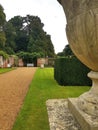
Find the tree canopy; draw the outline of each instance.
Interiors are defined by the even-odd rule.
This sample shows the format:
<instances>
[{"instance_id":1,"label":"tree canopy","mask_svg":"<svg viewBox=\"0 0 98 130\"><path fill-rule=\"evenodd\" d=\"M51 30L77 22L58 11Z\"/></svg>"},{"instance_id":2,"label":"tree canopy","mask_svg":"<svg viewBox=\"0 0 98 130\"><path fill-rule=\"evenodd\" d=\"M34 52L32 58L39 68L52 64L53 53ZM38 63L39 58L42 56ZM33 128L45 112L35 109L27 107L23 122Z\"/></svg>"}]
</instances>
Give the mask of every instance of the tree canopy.
<instances>
[{"instance_id":1,"label":"tree canopy","mask_svg":"<svg viewBox=\"0 0 98 130\"><path fill-rule=\"evenodd\" d=\"M1 4L0 6L0 48L3 48L5 44L6 40L5 34L4 31L4 25L6 20L6 16L4 12L4 10Z\"/></svg>"},{"instance_id":2,"label":"tree canopy","mask_svg":"<svg viewBox=\"0 0 98 130\"><path fill-rule=\"evenodd\" d=\"M51 40L51 36L45 32L43 28L44 26L44 25L41 21L41 20L38 16L28 15L24 16L26 17L19 16L15 16L8 21L6 21L6 13L5 15L4 10L1 4L0 7L0 50L2 50L6 52L6 53L11 55L15 54L16 55L17 53L24 52L24 54L31 53L31 54L33 53L37 55L35 56L48 57L54 57L55 55L54 47Z\"/></svg>"},{"instance_id":3,"label":"tree canopy","mask_svg":"<svg viewBox=\"0 0 98 130\"><path fill-rule=\"evenodd\" d=\"M24 52L33 53L43 53L44 57L48 56L49 57L54 57L55 53L54 51L54 47L51 40L51 36L49 35L43 30L44 24L43 24L38 16L36 16L28 15L24 17L18 16L16 16L12 18L7 22L6 22L4 30L5 30L6 39L6 48L8 49L4 49L10 54L11 53L18 53L22 51Z\"/></svg>"},{"instance_id":4,"label":"tree canopy","mask_svg":"<svg viewBox=\"0 0 98 130\"><path fill-rule=\"evenodd\" d=\"M58 53L57 56L63 57L67 57L74 56L74 55L71 49L69 44L67 44L63 50L63 51Z\"/></svg>"}]
</instances>

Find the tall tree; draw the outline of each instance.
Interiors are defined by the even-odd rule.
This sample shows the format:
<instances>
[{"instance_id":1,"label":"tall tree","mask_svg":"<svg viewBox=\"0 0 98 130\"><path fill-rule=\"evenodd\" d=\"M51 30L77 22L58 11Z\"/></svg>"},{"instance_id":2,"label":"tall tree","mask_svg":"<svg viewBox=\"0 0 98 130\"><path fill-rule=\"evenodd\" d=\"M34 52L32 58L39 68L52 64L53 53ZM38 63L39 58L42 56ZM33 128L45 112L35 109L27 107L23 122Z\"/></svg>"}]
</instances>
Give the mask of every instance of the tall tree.
<instances>
[{"instance_id":1,"label":"tall tree","mask_svg":"<svg viewBox=\"0 0 98 130\"><path fill-rule=\"evenodd\" d=\"M0 31L2 31L3 26L6 20L6 16L4 12L4 10L1 4L0 5Z\"/></svg>"},{"instance_id":2,"label":"tall tree","mask_svg":"<svg viewBox=\"0 0 98 130\"><path fill-rule=\"evenodd\" d=\"M68 46L67 44L63 50L63 54L66 56L73 56L74 55L71 49L69 43Z\"/></svg>"},{"instance_id":3,"label":"tall tree","mask_svg":"<svg viewBox=\"0 0 98 130\"><path fill-rule=\"evenodd\" d=\"M8 21L11 23L15 30L16 34L15 40L16 46L16 48L15 52L23 51L25 52L36 53L34 52L38 53L41 53L45 55L43 56L47 56L52 57L54 56L54 49L51 39L51 37L43 30L44 24L43 24L38 16L34 16L28 15L26 17L16 16Z\"/></svg>"},{"instance_id":4,"label":"tall tree","mask_svg":"<svg viewBox=\"0 0 98 130\"><path fill-rule=\"evenodd\" d=\"M5 51L9 54L15 53L14 52L16 48L15 38L16 36L15 28L13 26L11 22L6 22L5 27L4 25L4 29L6 37Z\"/></svg>"},{"instance_id":5,"label":"tall tree","mask_svg":"<svg viewBox=\"0 0 98 130\"><path fill-rule=\"evenodd\" d=\"M26 33L26 31L24 27L24 24L23 17L19 16L15 16L15 17L10 19L9 21L13 26L15 30L16 34L15 40L14 40L16 44L16 47L15 52L22 51L26 51L27 49L28 37Z\"/></svg>"},{"instance_id":6,"label":"tall tree","mask_svg":"<svg viewBox=\"0 0 98 130\"><path fill-rule=\"evenodd\" d=\"M57 56L64 57L65 56L66 57L70 56L74 56L74 55L71 49L69 44L67 44L63 50L63 51L58 53Z\"/></svg>"},{"instance_id":7,"label":"tall tree","mask_svg":"<svg viewBox=\"0 0 98 130\"><path fill-rule=\"evenodd\" d=\"M6 38L5 39L5 34L3 28L6 20L6 16L4 12L4 10L1 4L0 6L0 48L3 48L5 44Z\"/></svg>"},{"instance_id":8,"label":"tall tree","mask_svg":"<svg viewBox=\"0 0 98 130\"><path fill-rule=\"evenodd\" d=\"M54 57L54 47L51 40L51 36L49 35L47 35L46 38L47 45L46 48L46 52L48 57Z\"/></svg>"}]
</instances>

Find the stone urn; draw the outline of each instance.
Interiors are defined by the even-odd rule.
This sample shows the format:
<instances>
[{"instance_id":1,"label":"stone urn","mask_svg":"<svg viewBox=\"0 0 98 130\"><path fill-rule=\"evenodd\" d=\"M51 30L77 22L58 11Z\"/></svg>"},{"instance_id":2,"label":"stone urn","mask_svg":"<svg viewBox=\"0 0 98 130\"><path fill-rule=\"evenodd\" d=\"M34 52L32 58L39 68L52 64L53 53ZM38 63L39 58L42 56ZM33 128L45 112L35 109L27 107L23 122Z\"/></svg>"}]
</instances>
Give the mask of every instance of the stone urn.
<instances>
[{"instance_id":1,"label":"stone urn","mask_svg":"<svg viewBox=\"0 0 98 130\"><path fill-rule=\"evenodd\" d=\"M84 112L81 114L86 113L83 115L87 114L84 118L88 115L90 122L91 127L87 129L88 128L84 129L83 127L83 130L98 130L98 126L95 127L94 122L95 120L95 124L98 125L98 0L58 0L58 1L62 6L64 10L66 17L67 23L66 28L66 32L68 40L69 43L72 50L77 57L78 59L92 70L88 75L92 80L92 87L89 92L85 93L78 98L73 101L71 99L69 102L76 102L72 104L76 105L73 107L77 107L78 111L82 111L79 113ZM85 121L81 123L82 126ZM92 125L94 125L93 129L92 126ZM72 112L75 113L75 112L76 111ZM70 104L72 103L68 103Z\"/></svg>"}]
</instances>

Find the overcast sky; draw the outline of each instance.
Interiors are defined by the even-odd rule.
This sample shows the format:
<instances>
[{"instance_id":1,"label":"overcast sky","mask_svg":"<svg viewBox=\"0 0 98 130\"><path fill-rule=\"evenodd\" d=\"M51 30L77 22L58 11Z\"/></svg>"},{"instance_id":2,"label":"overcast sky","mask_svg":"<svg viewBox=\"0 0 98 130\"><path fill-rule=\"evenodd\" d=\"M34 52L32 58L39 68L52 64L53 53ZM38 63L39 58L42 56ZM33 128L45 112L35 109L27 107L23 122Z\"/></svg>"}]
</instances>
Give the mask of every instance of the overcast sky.
<instances>
[{"instance_id":1,"label":"overcast sky","mask_svg":"<svg viewBox=\"0 0 98 130\"><path fill-rule=\"evenodd\" d=\"M36 16L39 16L42 22L43 24L44 22L44 29L50 36L51 34L51 39L54 46L55 50L56 53L61 52L64 48L66 44L68 44L65 31L66 21L62 6L56 1L58 0L0 0L0 4L3 6L5 14L6 14L6 19L8 20L13 17L18 15L22 16L26 16L28 14Z\"/></svg>"}]
</instances>

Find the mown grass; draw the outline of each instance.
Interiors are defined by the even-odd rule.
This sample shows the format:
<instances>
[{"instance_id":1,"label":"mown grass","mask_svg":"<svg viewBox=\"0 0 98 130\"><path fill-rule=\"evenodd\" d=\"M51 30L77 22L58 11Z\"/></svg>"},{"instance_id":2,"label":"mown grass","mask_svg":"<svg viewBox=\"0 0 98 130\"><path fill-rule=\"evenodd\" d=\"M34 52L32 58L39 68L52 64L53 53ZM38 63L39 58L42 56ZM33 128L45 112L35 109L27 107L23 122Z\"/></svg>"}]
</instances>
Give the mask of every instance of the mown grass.
<instances>
[{"instance_id":1,"label":"mown grass","mask_svg":"<svg viewBox=\"0 0 98 130\"><path fill-rule=\"evenodd\" d=\"M76 97L83 93L84 92L89 90L89 87L80 87L76 86L72 87L70 86L65 87L59 86L56 82L53 77L53 70L52 68L48 68L42 69L39 68L36 72L34 77L30 86L30 88L24 101L23 107L22 108L17 118L12 130L49 130L48 116L47 114L46 101L49 99L56 99L72 97Z\"/></svg>"},{"instance_id":2,"label":"mown grass","mask_svg":"<svg viewBox=\"0 0 98 130\"><path fill-rule=\"evenodd\" d=\"M0 74L8 72L16 68L0 68Z\"/></svg>"}]
</instances>

